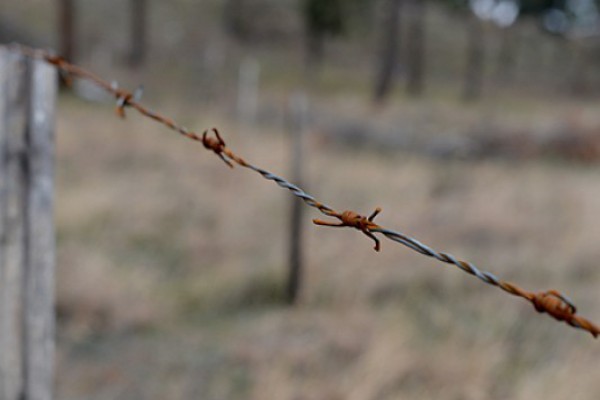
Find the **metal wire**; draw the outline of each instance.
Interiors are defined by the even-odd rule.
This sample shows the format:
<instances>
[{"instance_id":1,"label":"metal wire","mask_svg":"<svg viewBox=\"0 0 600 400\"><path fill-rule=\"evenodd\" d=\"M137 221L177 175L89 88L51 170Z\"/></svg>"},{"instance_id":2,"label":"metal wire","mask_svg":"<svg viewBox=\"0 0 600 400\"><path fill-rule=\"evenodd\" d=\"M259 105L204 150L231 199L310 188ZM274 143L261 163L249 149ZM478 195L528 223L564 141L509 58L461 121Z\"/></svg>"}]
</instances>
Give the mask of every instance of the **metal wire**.
<instances>
[{"instance_id":1,"label":"metal wire","mask_svg":"<svg viewBox=\"0 0 600 400\"><path fill-rule=\"evenodd\" d=\"M375 233L381 234L388 239L401 244L421 254L455 266L485 283L497 287L510 294L528 300L539 313L547 313L558 321L563 321L573 327L587 331L596 338L600 335L600 328L590 321L578 315L576 307L570 299L555 290L532 292L525 290L512 283L501 280L491 273L479 270L474 264L456 258L450 254L436 251L424 244L400 232L392 230L376 224L373 220L382 209L378 208L367 218L353 211L340 212L320 202L297 186L283 178L248 162L228 148L217 129L212 127L213 136L209 136L207 131L200 135L178 124L172 119L150 110L140 103L141 91L133 93L121 89L114 83L109 82L90 72L46 51L13 44L9 48L24 55L43 60L57 67L68 83L74 77L90 81L114 96L117 102L116 113L121 117L125 117L125 111L127 107L135 109L141 114L162 124L174 131L192 140L202 142L205 148L213 152L231 168L236 164L260 174L263 178L274 182L279 186L290 191L293 195L301 199L309 206L318 210L324 215L335 218L338 222L330 222L317 219L313 220L315 224L324 226L356 228L375 242L375 250L380 251L380 243Z\"/></svg>"}]
</instances>

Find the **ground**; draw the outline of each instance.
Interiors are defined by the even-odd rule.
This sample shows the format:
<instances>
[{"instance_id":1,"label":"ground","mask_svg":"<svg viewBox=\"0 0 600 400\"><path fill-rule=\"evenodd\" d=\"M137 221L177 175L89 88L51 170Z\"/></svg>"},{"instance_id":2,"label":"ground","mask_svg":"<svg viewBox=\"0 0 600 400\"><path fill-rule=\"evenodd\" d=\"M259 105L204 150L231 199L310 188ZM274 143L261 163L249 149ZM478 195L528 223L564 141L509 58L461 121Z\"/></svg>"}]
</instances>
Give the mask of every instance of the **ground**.
<instances>
[{"instance_id":1,"label":"ground","mask_svg":"<svg viewBox=\"0 0 600 400\"><path fill-rule=\"evenodd\" d=\"M600 389L595 378L596 344L591 336L538 313L528 304L455 269L385 240L378 255L369 240L354 230L336 230L312 226L309 219L319 215L307 209L305 224L306 275L300 303L292 309L281 301L286 269L287 216L292 196L248 170L230 169L205 149L131 113L125 121L118 120L109 107L84 103L66 94L61 101L58 125L57 214L59 245L59 330L58 397L66 399L140 398L371 399L403 398L486 399L566 398L595 399ZM307 186L312 194L335 208L368 212L381 205L380 223L413 236L439 250L446 251L530 290L557 288L572 296L582 314L600 321L597 304L598 258L596 211L599 205L598 167L555 159L511 160L441 160L405 152L381 152L333 145L311 130L307 143ZM174 101L161 107L198 131L216 124L231 148L262 167L285 176L289 168L290 143L283 128L242 128L217 114L199 114Z\"/></svg>"}]
</instances>

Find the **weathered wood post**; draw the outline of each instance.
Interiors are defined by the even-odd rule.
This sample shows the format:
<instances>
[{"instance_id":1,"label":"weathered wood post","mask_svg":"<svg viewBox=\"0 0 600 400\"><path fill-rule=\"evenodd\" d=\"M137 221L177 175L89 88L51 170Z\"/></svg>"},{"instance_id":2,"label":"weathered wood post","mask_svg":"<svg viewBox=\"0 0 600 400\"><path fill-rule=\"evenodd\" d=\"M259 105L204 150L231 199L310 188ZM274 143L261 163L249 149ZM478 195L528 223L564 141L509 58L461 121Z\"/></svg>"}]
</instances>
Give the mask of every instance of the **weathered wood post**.
<instances>
[{"instance_id":1,"label":"weathered wood post","mask_svg":"<svg viewBox=\"0 0 600 400\"><path fill-rule=\"evenodd\" d=\"M303 171L303 156L304 138L308 123L308 100L306 95L302 93L296 93L290 99L288 116L289 126L292 135L291 142L292 143L291 172L292 182L301 187L306 183ZM294 197L291 204L290 219L289 248L289 264L287 288L287 300L289 304L294 304L297 300L301 284L303 265L302 228L303 205L301 200Z\"/></svg>"},{"instance_id":2,"label":"weathered wood post","mask_svg":"<svg viewBox=\"0 0 600 400\"><path fill-rule=\"evenodd\" d=\"M53 150L54 115L57 80L55 69L42 61L28 59L17 52L0 46L0 400L48 400L53 398L54 335L55 330L54 297L55 243L53 217Z\"/></svg>"}]
</instances>

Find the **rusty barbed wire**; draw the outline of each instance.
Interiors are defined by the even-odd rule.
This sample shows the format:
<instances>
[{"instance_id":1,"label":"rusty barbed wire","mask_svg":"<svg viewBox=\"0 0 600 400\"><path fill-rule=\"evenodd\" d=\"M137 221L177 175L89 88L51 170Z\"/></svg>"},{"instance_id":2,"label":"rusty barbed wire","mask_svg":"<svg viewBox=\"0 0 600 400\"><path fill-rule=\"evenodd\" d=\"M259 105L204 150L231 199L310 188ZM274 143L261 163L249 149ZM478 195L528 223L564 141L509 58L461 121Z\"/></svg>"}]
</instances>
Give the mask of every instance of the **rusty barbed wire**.
<instances>
[{"instance_id":1,"label":"rusty barbed wire","mask_svg":"<svg viewBox=\"0 0 600 400\"><path fill-rule=\"evenodd\" d=\"M390 240L401 244L423 255L431 257L445 263L454 265L463 271L478 278L485 283L499 288L512 295L520 297L530 302L538 312L548 314L558 321L562 321L573 327L587 331L596 338L600 335L600 328L592 322L578 315L576 307L570 299L555 289L541 292L530 292L512 283L500 280L493 273L480 271L473 263L460 260L445 252L438 252L418 241L400 232L383 227L374 222L374 218L381 212L381 208L376 208L372 214L367 217L350 210L340 212L320 202L297 186L283 178L248 162L228 148L216 127L210 130L215 136L209 136L209 129L200 135L178 124L172 119L153 111L140 103L141 91L131 92L119 88L117 84L106 81L95 74L45 50L35 49L17 44L9 45L12 50L32 58L41 59L55 66L60 72L66 82L71 82L74 77L90 81L116 98L116 114L124 119L126 107L133 108L141 114L158 122L183 136L195 141L201 142L206 149L211 151L230 167L236 165L249 169L274 182L325 215L336 219L340 222L333 222L316 219L312 220L316 225L334 227L348 227L357 229L375 242L374 251L380 251L380 241L374 233L381 234Z\"/></svg>"}]
</instances>

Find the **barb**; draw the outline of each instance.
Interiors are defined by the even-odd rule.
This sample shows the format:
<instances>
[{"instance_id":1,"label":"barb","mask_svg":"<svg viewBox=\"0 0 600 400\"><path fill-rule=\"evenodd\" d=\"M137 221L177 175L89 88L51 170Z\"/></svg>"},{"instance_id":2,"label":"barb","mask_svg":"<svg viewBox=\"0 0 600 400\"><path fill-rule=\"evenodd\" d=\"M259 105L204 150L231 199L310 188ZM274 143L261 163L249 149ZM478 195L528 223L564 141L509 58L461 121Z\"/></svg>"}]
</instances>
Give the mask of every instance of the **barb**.
<instances>
[{"instance_id":1,"label":"barb","mask_svg":"<svg viewBox=\"0 0 600 400\"><path fill-rule=\"evenodd\" d=\"M212 151L220 158L230 167L233 168L233 164L228 160L224 157L223 152L226 147L226 145L219 132L216 128L212 128L212 132L215 134L216 138L207 137L208 131L205 131L202 136L202 142L205 148Z\"/></svg>"},{"instance_id":2,"label":"barb","mask_svg":"<svg viewBox=\"0 0 600 400\"><path fill-rule=\"evenodd\" d=\"M353 211L339 212L320 202L297 186L270 172L248 162L228 148L217 129L212 128L215 137L210 137L207 130L201 136L178 124L172 119L152 111L140 103L141 91L134 93L119 89L117 85L109 82L90 72L48 52L15 44L10 46L13 50L30 57L44 60L57 67L66 81L71 82L73 78L87 79L114 96L116 100L116 113L124 119L126 107L135 109L139 113L160 123L183 136L202 143L206 149L213 152L231 168L234 164L249 169L274 182L279 186L290 191L293 195L303 200L307 205L316 209L326 216L337 218L339 222L335 223L317 219L312 221L317 225L335 227L349 227L357 229L375 242L374 251L380 251L380 242L374 233L379 233L391 240L399 243L423 255L431 257L445 263L454 265L469 274L490 285L495 286L512 295L520 297L530 302L538 312L548 314L558 321L562 321L573 327L587 331L597 338L600 334L600 328L590 321L578 315L575 305L565 296L555 290L535 293L527 291L514 284L499 279L492 273L480 271L474 264L460 260L447 253L436 251L416 240L399 232L382 227L373 221L382 209L378 208L367 218Z\"/></svg>"},{"instance_id":3,"label":"barb","mask_svg":"<svg viewBox=\"0 0 600 400\"><path fill-rule=\"evenodd\" d=\"M336 213L333 216L339 219L340 223L333 223L317 219L313 219L313 223L317 225L333 227L352 227L361 231L375 242L374 250L378 252L380 251L380 240L371 232L381 227L372 221L381 211L379 207L367 218L355 212L347 210L340 214Z\"/></svg>"}]
</instances>

